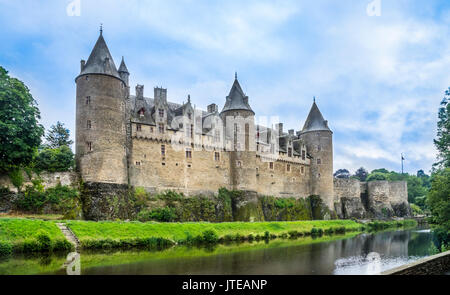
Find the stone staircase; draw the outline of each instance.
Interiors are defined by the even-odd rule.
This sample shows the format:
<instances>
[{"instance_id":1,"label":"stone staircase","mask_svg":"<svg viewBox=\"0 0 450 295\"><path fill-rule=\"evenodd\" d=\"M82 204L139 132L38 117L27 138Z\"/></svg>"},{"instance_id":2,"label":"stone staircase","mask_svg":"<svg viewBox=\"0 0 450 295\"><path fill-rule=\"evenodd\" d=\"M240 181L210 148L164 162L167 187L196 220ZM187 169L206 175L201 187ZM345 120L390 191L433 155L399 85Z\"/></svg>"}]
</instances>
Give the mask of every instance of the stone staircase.
<instances>
[{"instance_id":1,"label":"stone staircase","mask_svg":"<svg viewBox=\"0 0 450 295\"><path fill-rule=\"evenodd\" d=\"M57 225L60 229L68 241L74 245L76 253L77 252L79 252L80 244L79 240L78 239L68 227L63 223L57 223Z\"/></svg>"}]
</instances>

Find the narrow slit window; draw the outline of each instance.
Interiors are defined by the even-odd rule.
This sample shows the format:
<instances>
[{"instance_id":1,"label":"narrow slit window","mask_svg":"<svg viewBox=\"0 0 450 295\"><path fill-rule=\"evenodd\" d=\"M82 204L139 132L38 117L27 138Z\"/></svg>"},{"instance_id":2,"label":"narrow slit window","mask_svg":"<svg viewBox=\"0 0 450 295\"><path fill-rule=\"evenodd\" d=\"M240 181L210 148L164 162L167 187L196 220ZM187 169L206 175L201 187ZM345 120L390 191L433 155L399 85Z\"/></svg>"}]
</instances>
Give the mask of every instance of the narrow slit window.
<instances>
[{"instance_id":1,"label":"narrow slit window","mask_svg":"<svg viewBox=\"0 0 450 295\"><path fill-rule=\"evenodd\" d=\"M214 157L215 161L220 161L220 153L219 152L215 152Z\"/></svg>"},{"instance_id":2,"label":"narrow slit window","mask_svg":"<svg viewBox=\"0 0 450 295\"><path fill-rule=\"evenodd\" d=\"M161 145L161 154L163 157L167 154L166 153L165 145Z\"/></svg>"},{"instance_id":3,"label":"narrow slit window","mask_svg":"<svg viewBox=\"0 0 450 295\"><path fill-rule=\"evenodd\" d=\"M87 142L87 149L88 151L92 151L92 142Z\"/></svg>"},{"instance_id":4,"label":"narrow slit window","mask_svg":"<svg viewBox=\"0 0 450 295\"><path fill-rule=\"evenodd\" d=\"M191 159L192 157L192 153L191 149L186 149L186 157L187 159Z\"/></svg>"}]
</instances>

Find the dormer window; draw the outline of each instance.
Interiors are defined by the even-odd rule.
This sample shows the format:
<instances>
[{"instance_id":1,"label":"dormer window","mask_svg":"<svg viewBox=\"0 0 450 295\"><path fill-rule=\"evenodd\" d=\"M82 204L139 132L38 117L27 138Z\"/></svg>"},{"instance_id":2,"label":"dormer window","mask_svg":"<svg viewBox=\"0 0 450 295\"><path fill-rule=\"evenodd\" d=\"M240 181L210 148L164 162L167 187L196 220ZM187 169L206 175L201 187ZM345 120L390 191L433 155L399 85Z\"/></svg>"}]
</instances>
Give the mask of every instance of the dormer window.
<instances>
[{"instance_id":1,"label":"dormer window","mask_svg":"<svg viewBox=\"0 0 450 295\"><path fill-rule=\"evenodd\" d=\"M161 118L164 117L164 109L158 109L159 114L159 118L160 116Z\"/></svg>"},{"instance_id":2,"label":"dormer window","mask_svg":"<svg viewBox=\"0 0 450 295\"><path fill-rule=\"evenodd\" d=\"M292 148L288 148L288 157L292 157Z\"/></svg>"},{"instance_id":3,"label":"dormer window","mask_svg":"<svg viewBox=\"0 0 450 295\"><path fill-rule=\"evenodd\" d=\"M306 154L305 150L302 150L302 160L305 160L306 158Z\"/></svg>"},{"instance_id":4,"label":"dormer window","mask_svg":"<svg viewBox=\"0 0 450 295\"><path fill-rule=\"evenodd\" d=\"M142 107L138 112L138 113L140 117L144 117L145 111L144 107L143 109Z\"/></svg>"},{"instance_id":5,"label":"dormer window","mask_svg":"<svg viewBox=\"0 0 450 295\"><path fill-rule=\"evenodd\" d=\"M159 133L163 134L164 132L164 124L160 123L158 125Z\"/></svg>"},{"instance_id":6,"label":"dormer window","mask_svg":"<svg viewBox=\"0 0 450 295\"><path fill-rule=\"evenodd\" d=\"M188 114L188 119L191 120L192 116L190 112Z\"/></svg>"}]
</instances>

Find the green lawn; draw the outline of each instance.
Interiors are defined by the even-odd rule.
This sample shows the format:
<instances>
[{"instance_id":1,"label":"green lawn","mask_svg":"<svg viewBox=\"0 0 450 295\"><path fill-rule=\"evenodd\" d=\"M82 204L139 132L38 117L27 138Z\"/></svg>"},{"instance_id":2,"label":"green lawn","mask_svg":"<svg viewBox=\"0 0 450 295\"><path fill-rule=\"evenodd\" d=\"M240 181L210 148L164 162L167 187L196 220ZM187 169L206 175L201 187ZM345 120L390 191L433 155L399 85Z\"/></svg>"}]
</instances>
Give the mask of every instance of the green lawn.
<instances>
[{"instance_id":1,"label":"green lawn","mask_svg":"<svg viewBox=\"0 0 450 295\"><path fill-rule=\"evenodd\" d=\"M188 238L188 236L196 236L201 235L204 231L209 230L215 231L220 239L228 235L233 235L240 234L241 236L258 235L263 236L267 230L270 234L280 235L292 231L296 231L304 233L310 233L313 227L320 228L324 230L333 227L345 227L347 231L357 231L361 229L361 224L351 220L332 220L330 221L305 221L283 222L243 222L209 223L204 222L194 223L163 223L149 222L145 223L137 222L101 222L79 221L68 221L67 224L81 242L89 240L97 240L110 239L115 240L135 238L161 238L176 241L182 241Z\"/></svg>"},{"instance_id":2,"label":"green lawn","mask_svg":"<svg viewBox=\"0 0 450 295\"><path fill-rule=\"evenodd\" d=\"M2 218L0 221L0 255L5 254L9 254L12 252L34 252L54 250L66 250L71 248L71 244L67 241L55 222L50 221L14 218ZM45 245L48 240L49 244Z\"/></svg>"}]
</instances>

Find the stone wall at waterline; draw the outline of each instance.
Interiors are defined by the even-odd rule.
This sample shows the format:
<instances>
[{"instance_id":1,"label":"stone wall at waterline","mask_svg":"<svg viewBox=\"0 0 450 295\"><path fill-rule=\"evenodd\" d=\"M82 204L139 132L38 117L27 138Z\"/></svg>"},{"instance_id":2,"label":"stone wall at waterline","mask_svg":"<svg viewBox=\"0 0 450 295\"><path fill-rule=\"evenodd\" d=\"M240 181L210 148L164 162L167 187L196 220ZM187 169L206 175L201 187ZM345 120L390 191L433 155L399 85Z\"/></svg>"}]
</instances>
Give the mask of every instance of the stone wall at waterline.
<instances>
[{"instance_id":1,"label":"stone wall at waterline","mask_svg":"<svg viewBox=\"0 0 450 295\"><path fill-rule=\"evenodd\" d=\"M408 202L407 181L383 181L361 182L356 179L340 179L334 178L334 188L335 196L334 200L336 213L341 218L355 218L359 219L366 218L376 218L403 217L411 215L411 210Z\"/></svg>"}]
</instances>

